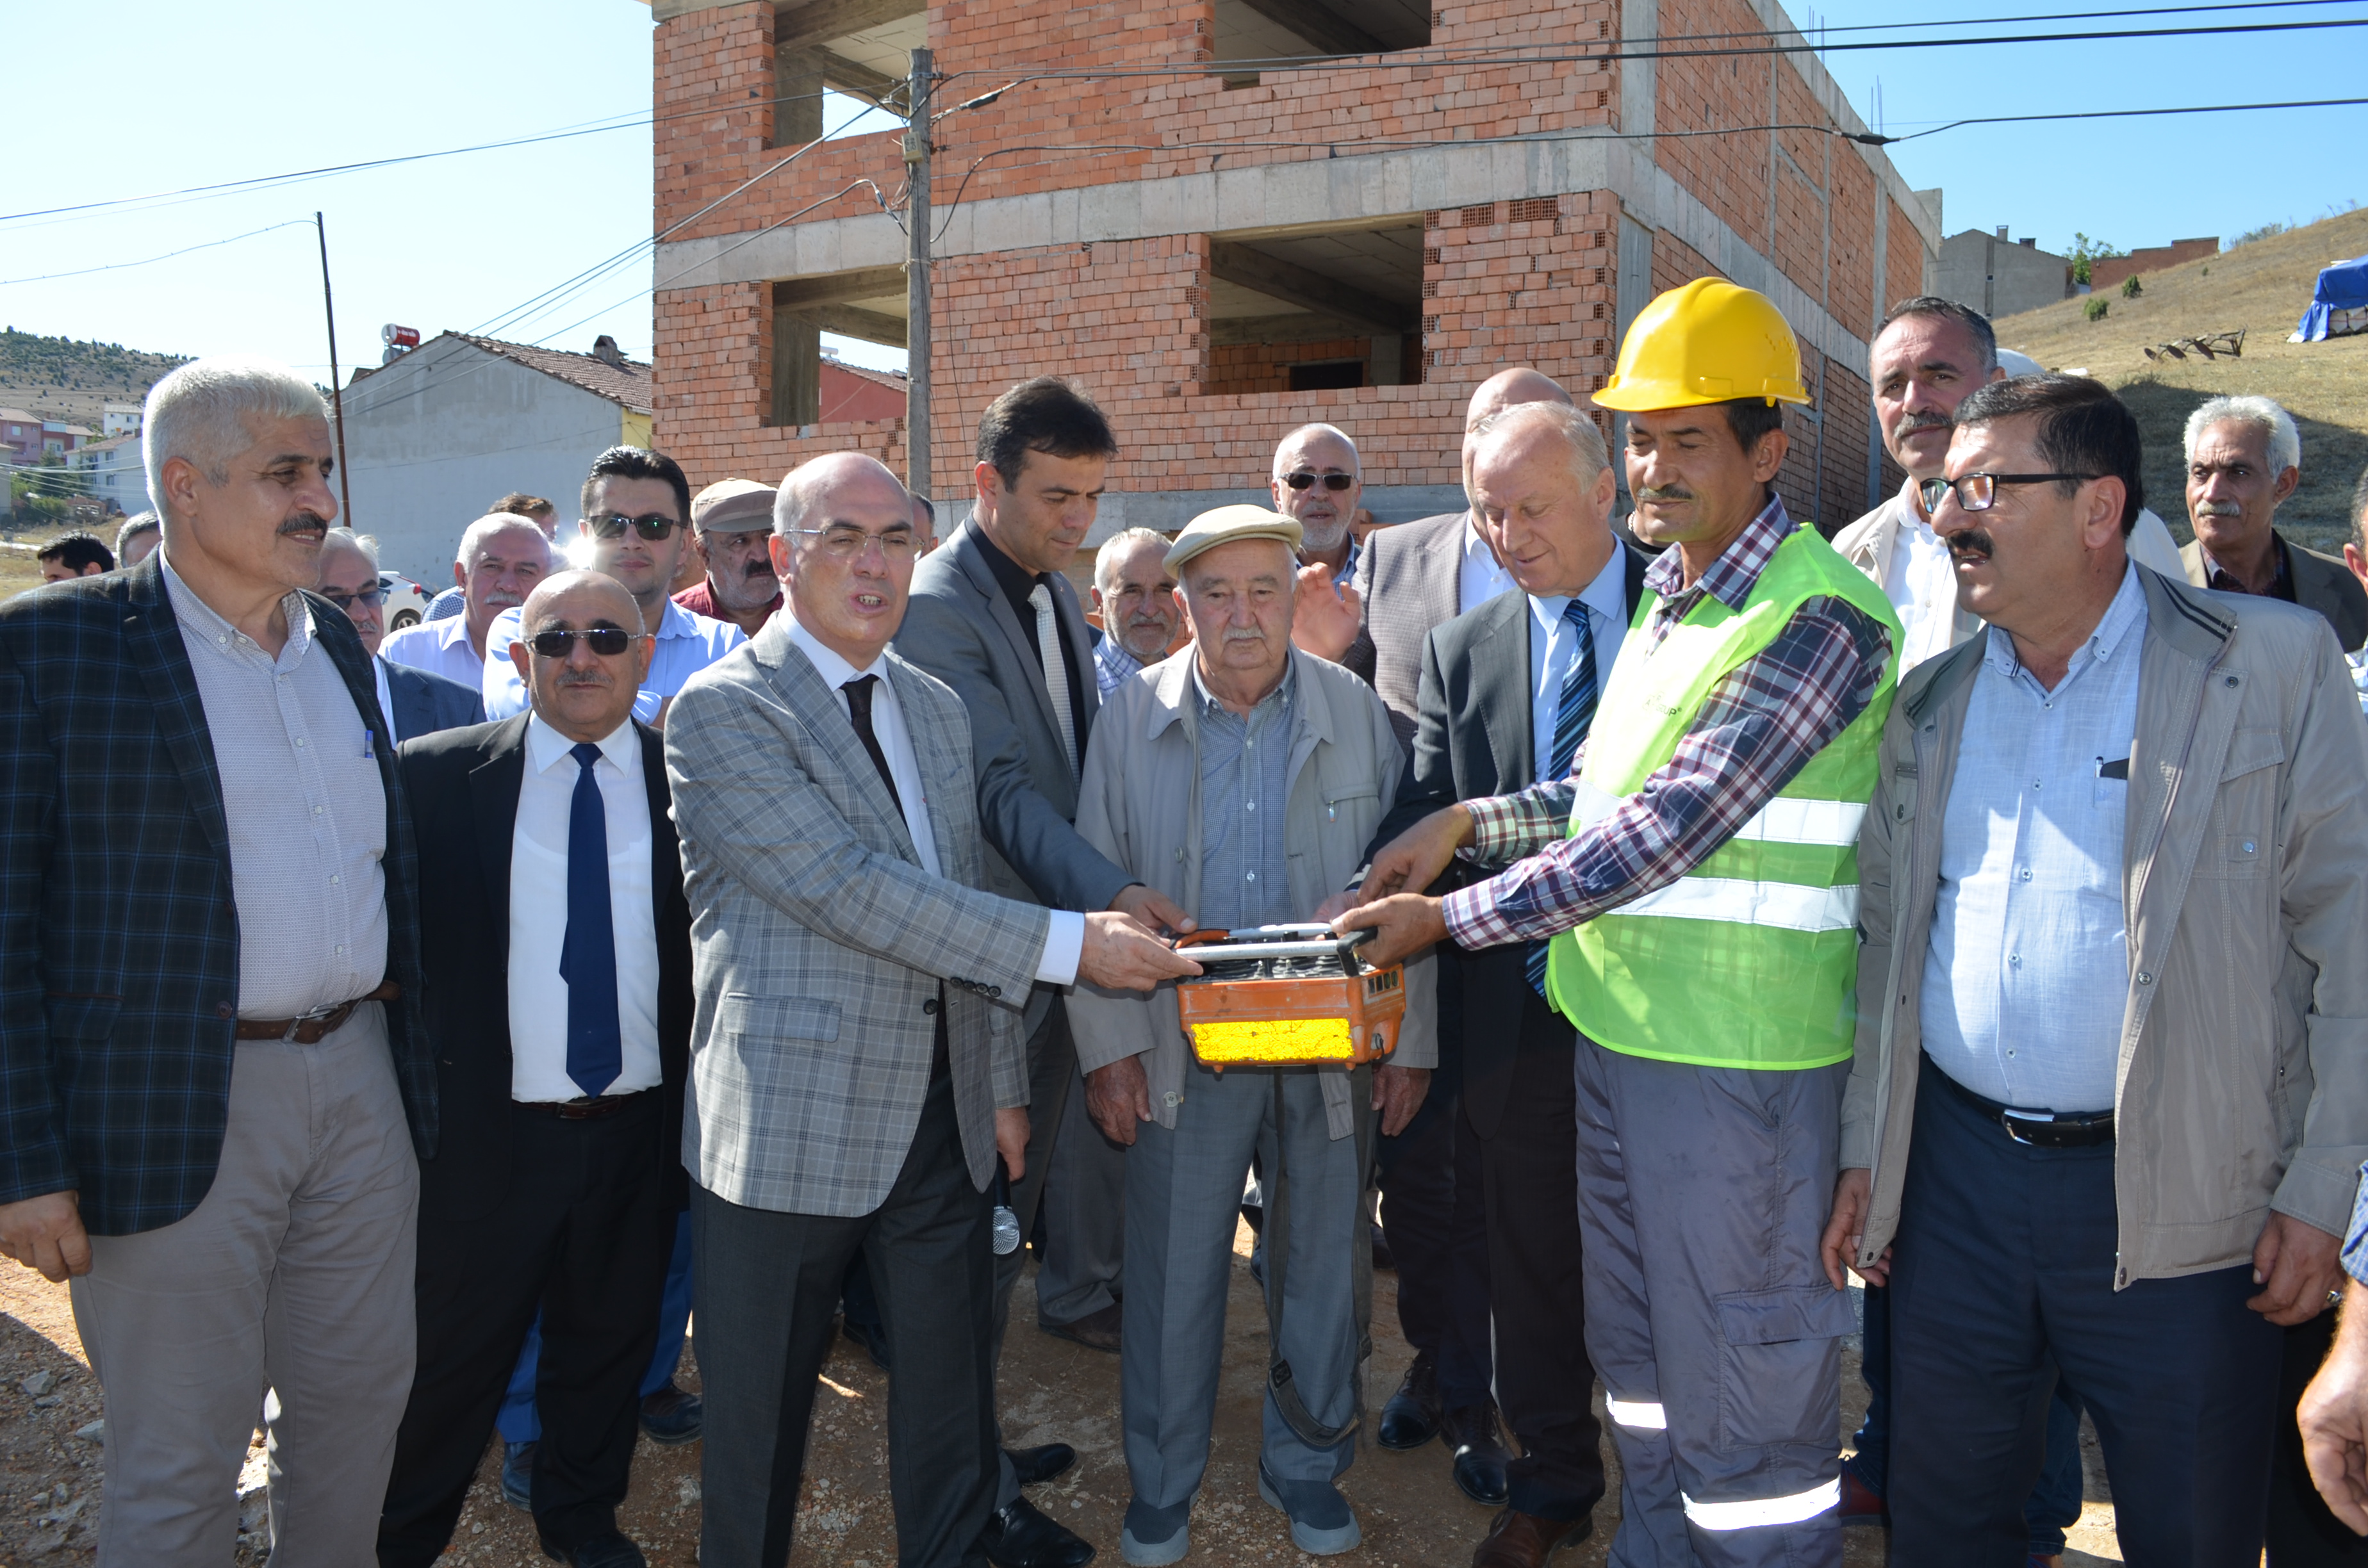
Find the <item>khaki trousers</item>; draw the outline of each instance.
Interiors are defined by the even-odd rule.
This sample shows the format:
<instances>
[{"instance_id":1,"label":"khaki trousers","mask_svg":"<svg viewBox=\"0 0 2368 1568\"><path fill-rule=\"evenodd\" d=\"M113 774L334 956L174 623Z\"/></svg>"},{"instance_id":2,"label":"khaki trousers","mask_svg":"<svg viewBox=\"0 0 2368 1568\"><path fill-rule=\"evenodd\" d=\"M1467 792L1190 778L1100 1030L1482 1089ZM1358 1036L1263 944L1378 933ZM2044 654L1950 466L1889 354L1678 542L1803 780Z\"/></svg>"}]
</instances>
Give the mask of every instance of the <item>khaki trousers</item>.
<instances>
[{"instance_id":1,"label":"khaki trousers","mask_svg":"<svg viewBox=\"0 0 2368 1568\"><path fill-rule=\"evenodd\" d=\"M412 1383L417 1167L393 1070L382 1006L364 1004L337 1032L311 1046L252 1041L236 1045L226 1135L213 1185L195 1210L172 1225L127 1236L93 1237L93 1269L71 1288L77 1327L106 1396L107 1436L98 1568L217 1568L232 1559L237 1527L236 1483L268 1388L278 1395L269 1424L270 1511L276 1568L349 1568L372 1562L398 1424Z\"/></svg>"}]
</instances>

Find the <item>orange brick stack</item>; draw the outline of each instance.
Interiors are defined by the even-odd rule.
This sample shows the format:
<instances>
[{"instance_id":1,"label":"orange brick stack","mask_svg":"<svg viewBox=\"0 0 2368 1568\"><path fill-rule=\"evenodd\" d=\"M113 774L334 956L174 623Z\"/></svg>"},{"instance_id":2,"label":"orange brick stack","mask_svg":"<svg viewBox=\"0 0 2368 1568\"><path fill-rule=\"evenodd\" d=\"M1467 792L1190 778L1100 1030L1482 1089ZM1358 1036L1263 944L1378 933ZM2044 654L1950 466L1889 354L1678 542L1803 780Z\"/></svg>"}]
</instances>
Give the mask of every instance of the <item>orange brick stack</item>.
<instances>
[{"instance_id":1,"label":"orange brick stack","mask_svg":"<svg viewBox=\"0 0 2368 1568\"><path fill-rule=\"evenodd\" d=\"M1289 363L1363 357L1365 341L1211 347L1207 235L1191 233L941 257L935 269L932 464L940 495L966 490L973 423L987 400L1021 376L1053 370L1077 378L1110 415L1123 447L1112 487L1134 493L1258 485L1280 432L1307 419L1337 423L1360 443L1369 485L1455 484L1463 404L1477 381L1505 365L1532 363L1579 393L1600 387L1616 358L1620 198L1603 189L1425 212L1422 329L1406 357L1418 384L1290 392ZM1620 13L1610 0L1473 0L1434 11L1430 46L1346 70L1266 71L1249 86L1216 74L1023 81L990 107L949 115L937 129L936 200L965 202L1376 151L1376 145L1619 127L1621 80L1616 62L1424 65L1423 59L1506 46L1560 55L1617 46ZM869 191L833 195L866 177L893 196L903 171L894 134L834 141L779 170L771 109L773 6L755 0L669 19L657 30L656 223L672 239L748 234L820 201L814 221L878 210ZM1817 131L1656 139L1651 156L1852 334L1867 335L1883 301L1920 291L1924 253L1916 231L1894 206L1884 279L1873 278L1878 183L1854 148ZM656 437L701 484L729 472L773 479L813 454L857 448L904 469L903 420L770 427L768 285L751 283L656 290ZM1039 70L1187 64L1210 58L1213 6L1057 0L945 0L928 11L945 107ZM1792 416L1794 452L1782 481L1793 510L1846 521L1870 504L1865 369L1810 352L1806 372L1823 417ZM1660 131L1827 120L1809 87L1783 57L1753 55L1658 61L1655 112ZM1661 36L1751 33L1759 25L1743 0L1660 0ZM1715 270L1666 231L1653 236L1654 289Z\"/></svg>"}]
</instances>

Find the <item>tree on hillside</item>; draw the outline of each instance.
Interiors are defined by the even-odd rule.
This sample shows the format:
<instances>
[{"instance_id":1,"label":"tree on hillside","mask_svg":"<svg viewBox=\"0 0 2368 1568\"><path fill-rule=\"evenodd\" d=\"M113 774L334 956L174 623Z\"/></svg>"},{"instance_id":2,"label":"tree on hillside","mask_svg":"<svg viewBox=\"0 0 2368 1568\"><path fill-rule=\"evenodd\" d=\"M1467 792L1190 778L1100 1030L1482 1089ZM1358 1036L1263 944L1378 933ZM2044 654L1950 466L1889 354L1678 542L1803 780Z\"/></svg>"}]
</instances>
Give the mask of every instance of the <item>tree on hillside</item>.
<instances>
[{"instance_id":1,"label":"tree on hillside","mask_svg":"<svg viewBox=\"0 0 2368 1568\"><path fill-rule=\"evenodd\" d=\"M2074 282L2082 286L2091 283L2091 263L2096 260L2127 256L2128 252L2106 241L2093 239L2083 233L2076 232L2076 242L2070 252Z\"/></svg>"}]
</instances>

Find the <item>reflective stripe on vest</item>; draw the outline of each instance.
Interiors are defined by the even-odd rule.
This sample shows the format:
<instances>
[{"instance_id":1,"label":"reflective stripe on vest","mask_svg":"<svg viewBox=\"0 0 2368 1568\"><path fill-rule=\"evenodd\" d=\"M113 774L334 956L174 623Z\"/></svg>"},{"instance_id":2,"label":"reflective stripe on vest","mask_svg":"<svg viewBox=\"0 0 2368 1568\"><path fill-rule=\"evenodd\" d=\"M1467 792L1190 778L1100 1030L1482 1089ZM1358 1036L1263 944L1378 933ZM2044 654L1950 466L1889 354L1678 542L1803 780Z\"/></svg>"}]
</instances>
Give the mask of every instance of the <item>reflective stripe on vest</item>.
<instances>
[{"instance_id":1,"label":"reflective stripe on vest","mask_svg":"<svg viewBox=\"0 0 2368 1568\"><path fill-rule=\"evenodd\" d=\"M1812 933L1852 930L1856 924L1860 891L1855 884L1825 888L1724 878L1690 876L1617 908L1618 915L1716 921Z\"/></svg>"},{"instance_id":2,"label":"reflective stripe on vest","mask_svg":"<svg viewBox=\"0 0 2368 1568\"><path fill-rule=\"evenodd\" d=\"M1839 1503L1839 1477L1805 1491L1770 1499L1703 1503L1680 1493L1688 1522L1710 1530L1724 1531L1798 1522L1811 1518Z\"/></svg>"},{"instance_id":3,"label":"reflective stripe on vest","mask_svg":"<svg viewBox=\"0 0 2368 1568\"><path fill-rule=\"evenodd\" d=\"M1867 806L1862 802L1799 799L1778 796L1735 831L1731 840L1762 841L1850 847L1856 845ZM1573 821L1577 826L1593 826L1634 798L1614 796L1582 779L1575 781Z\"/></svg>"}]
</instances>

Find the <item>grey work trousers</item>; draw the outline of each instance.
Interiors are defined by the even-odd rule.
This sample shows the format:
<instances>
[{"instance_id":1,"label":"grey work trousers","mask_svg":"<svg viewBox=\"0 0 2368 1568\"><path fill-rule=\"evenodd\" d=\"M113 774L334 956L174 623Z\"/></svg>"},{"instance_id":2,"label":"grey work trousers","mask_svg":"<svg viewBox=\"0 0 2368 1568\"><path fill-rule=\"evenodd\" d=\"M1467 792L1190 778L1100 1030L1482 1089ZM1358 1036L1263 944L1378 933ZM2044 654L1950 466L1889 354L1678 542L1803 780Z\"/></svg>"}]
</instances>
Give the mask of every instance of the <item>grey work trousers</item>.
<instances>
[{"instance_id":1,"label":"grey work trousers","mask_svg":"<svg viewBox=\"0 0 2368 1568\"><path fill-rule=\"evenodd\" d=\"M383 1006L370 1002L316 1045L245 1041L235 1046L226 1133L213 1183L199 1205L174 1224L129 1235L93 1237L93 1268L71 1285L76 1326L104 1391L108 1422L99 1568L211 1568L231 1561L237 1530L236 1483L268 1388L278 1395L269 1425L269 1506L276 1568L347 1568L372 1562L397 1430L414 1378L414 1278L418 1170L390 1057Z\"/></svg>"},{"instance_id":2,"label":"grey work trousers","mask_svg":"<svg viewBox=\"0 0 2368 1568\"><path fill-rule=\"evenodd\" d=\"M1190 1066L1174 1130L1145 1122L1127 1156L1126 1290L1123 1299L1121 1375L1124 1449L1134 1496L1153 1507L1172 1507L1197 1493L1208 1461L1244 1174L1256 1152L1271 1176L1278 1134L1290 1188L1290 1247L1281 1307L1282 1350L1310 1415L1326 1427L1345 1424L1356 1403L1355 1245L1365 1244L1355 1137L1329 1138L1317 1069L1282 1069L1284 1126L1275 1128L1277 1070L1235 1068L1222 1074ZM1327 1449L1313 1449L1284 1421L1269 1392L1264 1401L1261 1464L1279 1480L1329 1480L1347 1471L1354 1456L1353 1436Z\"/></svg>"},{"instance_id":3,"label":"grey work trousers","mask_svg":"<svg viewBox=\"0 0 2368 1568\"><path fill-rule=\"evenodd\" d=\"M1071 1083L1044 1195L1046 1249L1037 1278L1039 1322L1047 1324L1068 1324L1115 1304L1121 1296L1125 1223L1126 1147L1112 1143L1091 1120L1081 1074Z\"/></svg>"},{"instance_id":4,"label":"grey work trousers","mask_svg":"<svg viewBox=\"0 0 2368 1568\"><path fill-rule=\"evenodd\" d=\"M1021 1178L1012 1186L1010 1196L1023 1244L1012 1253L995 1257L992 1307L992 1357L997 1369L1008 1323L1010 1296L1023 1269L1029 1250L1026 1244L1054 1161L1057 1141L1064 1134L1063 1111L1077 1072L1076 1049L1062 1000L1056 996L1028 1043L1030 1091L1030 1134ZM997 1424L999 1477L995 1507L999 1511L1021 1496L1020 1486L1012 1461L1002 1456L999 1415Z\"/></svg>"},{"instance_id":5,"label":"grey work trousers","mask_svg":"<svg viewBox=\"0 0 2368 1568\"><path fill-rule=\"evenodd\" d=\"M1715 1070L1611 1051L1580 1035L1577 1051L1578 1182L1587 1346L1604 1388L1622 1473L1622 1520L1608 1560L1612 1568L1739 1568L1839 1564L1839 1341L1856 1327L1848 1297L1826 1280L1818 1248L1837 1176L1839 1102L1850 1063L1797 1071Z\"/></svg>"}]
</instances>

